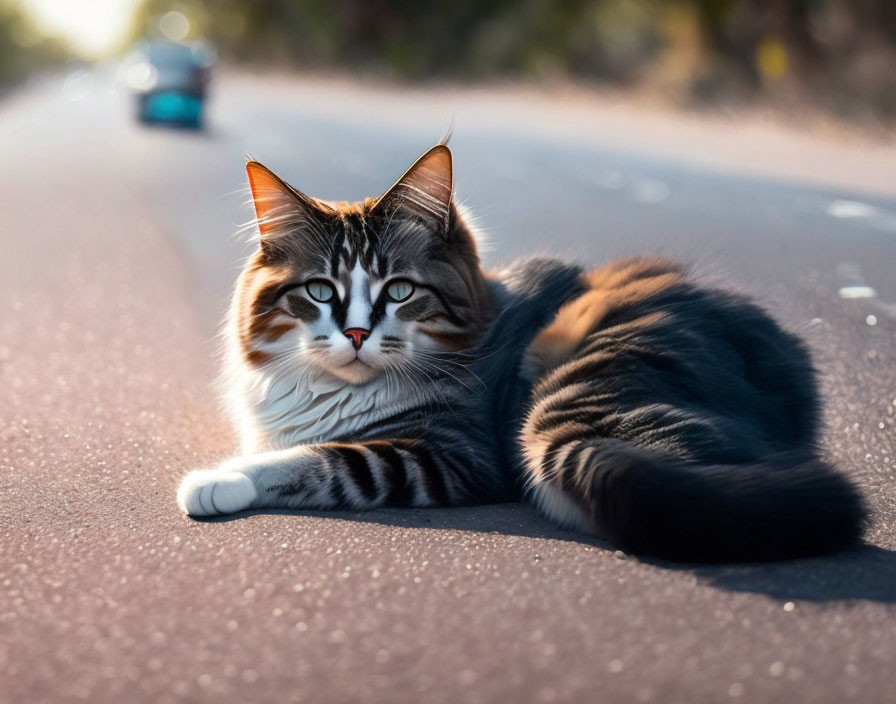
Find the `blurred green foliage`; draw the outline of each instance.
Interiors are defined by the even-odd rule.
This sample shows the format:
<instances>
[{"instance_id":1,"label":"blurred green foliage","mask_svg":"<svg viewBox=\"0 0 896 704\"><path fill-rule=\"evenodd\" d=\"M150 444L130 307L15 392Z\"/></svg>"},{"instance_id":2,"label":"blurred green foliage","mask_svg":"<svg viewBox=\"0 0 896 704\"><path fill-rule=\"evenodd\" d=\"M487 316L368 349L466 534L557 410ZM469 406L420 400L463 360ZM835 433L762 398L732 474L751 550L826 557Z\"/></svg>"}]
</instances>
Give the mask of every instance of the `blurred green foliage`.
<instances>
[{"instance_id":1,"label":"blurred green foliage","mask_svg":"<svg viewBox=\"0 0 896 704\"><path fill-rule=\"evenodd\" d=\"M31 71L55 65L71 57L71 53L67 47L57 39L49 39L41 35L19 6L11 0L0 0L0 91L4 86L21 79Z\"/></svg>"},{"instance_id":2,"label":"blurred green foliage","mask_svg":"<svg viewBox=\"0 0 896 704\"><path fill-rule=\"evenodd\" d=\"M559 77L644 86L690 100L729 99L762 91L775 95L820 98L843 112L864 109L896 117L896 0L144 0L135 22L135 35L144 34L165 11L179 10L191 20L194 34L214 40L223 56L235 59L317 68L341 67L408 78Z\"/></svg>"}]
</instances>

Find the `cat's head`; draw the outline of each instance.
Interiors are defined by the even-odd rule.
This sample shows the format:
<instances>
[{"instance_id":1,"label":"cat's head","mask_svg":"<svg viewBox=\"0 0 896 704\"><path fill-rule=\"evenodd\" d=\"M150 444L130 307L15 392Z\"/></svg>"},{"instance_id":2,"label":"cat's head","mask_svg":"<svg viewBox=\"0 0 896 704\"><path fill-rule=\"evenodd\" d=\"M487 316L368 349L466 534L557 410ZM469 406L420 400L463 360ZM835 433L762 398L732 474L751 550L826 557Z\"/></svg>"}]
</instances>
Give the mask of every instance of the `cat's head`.
<instances>
[{"instance_id":1,"label":"cat's head","mask_svg":"<svg viewBox=\"0 0 896 704\"><path fill-rule=\"evenodd\" d=\"M492 303L481 272L475 242L453 201L452 159L448 147L440 144L426 152L382 197L352 204L323 201L304 195L257 162L248 162L247 169L258 221L259 249L249 260L238 282L233 311L239 348L247 365L279 369L290 364L305 365L353 384L364 384L392 369L397 378L410 369L425 369L434 353L462 350L475 344L492 315Z\"/></svg>"}]
</instances>

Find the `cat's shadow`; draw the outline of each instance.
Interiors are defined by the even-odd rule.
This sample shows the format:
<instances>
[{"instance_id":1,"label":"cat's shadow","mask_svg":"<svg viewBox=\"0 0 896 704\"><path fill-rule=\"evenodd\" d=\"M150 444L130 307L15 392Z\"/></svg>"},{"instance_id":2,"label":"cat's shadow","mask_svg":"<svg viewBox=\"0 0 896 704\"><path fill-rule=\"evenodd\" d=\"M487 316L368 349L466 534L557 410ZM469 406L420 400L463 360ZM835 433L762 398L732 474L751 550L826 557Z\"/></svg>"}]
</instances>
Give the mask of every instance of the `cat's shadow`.
<instances>
[{"instance_id":1,"label":"cat's shadow","mask_svg":"<svg viewBox=\"0 0 896 704\"><path fill-rule=\"evenodd\" d=\"M769 563L714 565L688 565L651 560L641 562L666 569L695 574L703 584L724 590L753 593L784 601L791 600L896 603L896 551L863 544L852 550L831 556ZM568 541L612 551L612 546L594 537L557 528L525 504L501 504L485 506L438 509L382 509L365 512L331 512L264 509L205 520L220 522L237 520L254 515L311 515L339 520L430 530L454 530L511 535L550 541Z\"/></svg>"}]
</instances>

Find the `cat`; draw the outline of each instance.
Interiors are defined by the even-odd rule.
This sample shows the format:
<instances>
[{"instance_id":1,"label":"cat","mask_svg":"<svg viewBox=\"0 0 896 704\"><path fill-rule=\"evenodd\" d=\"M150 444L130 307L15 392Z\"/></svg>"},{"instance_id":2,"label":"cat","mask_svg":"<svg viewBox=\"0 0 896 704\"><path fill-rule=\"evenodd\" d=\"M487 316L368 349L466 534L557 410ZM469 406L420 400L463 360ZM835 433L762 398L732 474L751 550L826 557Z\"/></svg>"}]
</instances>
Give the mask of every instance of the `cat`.
<instances>
[{"instance_id":1,"label":"cat","mask_svg":"<svg viewBox=\"0 0 896 704\"><path fill-rule=\"evenodd\" d=\"M253 160L246 165L259 231L259 245L238 279L228 322L229 404L242 438L242 455L184 477L178 493L179 506L190 516L212 516L256 508L369 509L382 506L454 506L531 499L542 513L562 526L598 535L626 552L682 561L733 561L779 559L841 550L859 541L867 514L862 496L852 483L818 457L819 403L812 363L804 345L746 297L697 284L681 264L655 257L630 257L590 271L549 257L524 260L491 277L482 272L473 230L453 196L452 153L442 142L425 153L382 197L357 203L329 202L308 197Z\"/></svg>"}]
</instances>

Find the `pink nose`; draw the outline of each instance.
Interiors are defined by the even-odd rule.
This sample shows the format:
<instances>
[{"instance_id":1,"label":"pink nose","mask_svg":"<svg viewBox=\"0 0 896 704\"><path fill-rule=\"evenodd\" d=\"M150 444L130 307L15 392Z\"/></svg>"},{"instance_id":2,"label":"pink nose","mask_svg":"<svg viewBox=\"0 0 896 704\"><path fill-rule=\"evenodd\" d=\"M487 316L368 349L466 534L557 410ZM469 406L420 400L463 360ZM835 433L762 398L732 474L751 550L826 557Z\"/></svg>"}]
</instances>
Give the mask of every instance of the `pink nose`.
<instances>
[{"instance_id":1,"label":"pink nose","mask_svg":"<svg viewBox=\"0 0 896 704\"><path fill-rule=\"evenodd\" d=\"M359 350L364 342L370 335L370 331L359 328L350 328L343 331L345 336L351 339L352 344L355 350Z\"/></svg>"}]
</instances>

